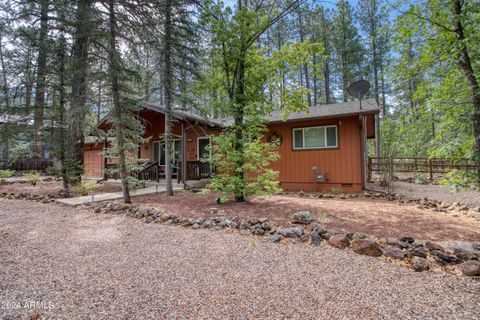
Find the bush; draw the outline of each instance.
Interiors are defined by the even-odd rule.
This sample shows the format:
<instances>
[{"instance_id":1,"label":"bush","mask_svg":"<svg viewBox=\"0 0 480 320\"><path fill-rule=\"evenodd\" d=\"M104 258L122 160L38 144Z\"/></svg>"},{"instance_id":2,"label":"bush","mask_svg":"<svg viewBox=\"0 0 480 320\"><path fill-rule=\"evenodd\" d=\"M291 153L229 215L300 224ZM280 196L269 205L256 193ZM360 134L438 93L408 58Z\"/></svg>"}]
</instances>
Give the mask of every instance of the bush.
<instances>
[{"instance_id":1,"label":"bush","mask_svg":"<svg viewBox=\"0 0 480 320\"><path fill-rule=\"evenodd\" d=\"M88 181L83 181L76 184L75 184L72 188L74 194L78 194L82 196L86 196L91 194L93 190L97 189L97 182L94 180L86 180Z\"/></svg>"},{"instance_id":2,"label":"bush","mask_svg":"<svg viewBox=\"0 0 480 320\"><path fill-rule=\"evenodd\" d=\"M330 193L333 195L339 195L343 193L343 190L341 188L333 187L332 189L331 187Z\"/></svg>"},{"instance_id":3,"label":"bush","mask_svg":"<svg viewBox=\"0 0 480 320\"><path fill-rule=\"evenodd\" d=\"M35 186L41 179L41 174L38 172L28 172L24 174L23 177L26 181Z\"/></svg>"},{"instance_id":4,"label":"bush","mask_svg":"<svg viewBox=\"0 0 480 320\"><path fill-rule=\"evenodd\" d=\"M445 178L439 180L439 184L443 186L447 186L457 192L463 189L466 189L475 185L476 177L474 173L469 173L454 169L447 173Z\"/></svg>"},{"instance_id":5,"label":"bush","mask_svg":"<svg viewBox=\"0 0 480 320\"><path fill-rule=\"evenodd\" d=\"M7 177L8 178L11 177L15 172L16 171L10 170L0 170L0 183L5 181Z\"/></svg>"}]
</instances>

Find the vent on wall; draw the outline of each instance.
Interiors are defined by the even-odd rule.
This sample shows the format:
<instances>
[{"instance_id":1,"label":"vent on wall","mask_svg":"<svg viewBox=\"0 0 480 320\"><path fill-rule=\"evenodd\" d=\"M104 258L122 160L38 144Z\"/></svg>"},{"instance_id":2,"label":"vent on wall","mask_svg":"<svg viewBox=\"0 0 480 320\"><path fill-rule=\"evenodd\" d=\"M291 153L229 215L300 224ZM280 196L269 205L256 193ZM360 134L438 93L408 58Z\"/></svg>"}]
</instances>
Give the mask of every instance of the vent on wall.
<instances>
[{"instance_id":1,"label":"vent on wall","mask_svg":"<svg viewBox=\"0 0 480 320\"><path fill-rule=\"evenodd\" d=\"M349 183L342 183L341 186L342 188L346 187L344 188L353 187L353 184Z\"/></svg>"}]
</instances>

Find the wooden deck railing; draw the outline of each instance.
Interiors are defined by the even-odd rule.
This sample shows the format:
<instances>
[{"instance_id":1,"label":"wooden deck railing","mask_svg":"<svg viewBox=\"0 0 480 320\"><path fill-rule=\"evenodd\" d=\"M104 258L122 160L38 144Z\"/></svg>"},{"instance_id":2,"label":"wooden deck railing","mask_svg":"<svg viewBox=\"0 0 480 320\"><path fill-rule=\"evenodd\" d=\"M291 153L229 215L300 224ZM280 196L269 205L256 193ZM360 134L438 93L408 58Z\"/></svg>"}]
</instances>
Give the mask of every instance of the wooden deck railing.
<instances>
[{"instance_id":1,"label":"wooden deck railing","mask_svg":"<svg viewBox=\"0 0 480 320\"><path fill-rule=\"evenodd\" d=\"M475 170L476 166L472 160L465 158L430 158L408 157L389 158L375 157L368 157L368 180L371 180L371 176L373 172L400 172L423 173L428 173L431 181L433 182L434 174L443 174L455 169L465 171Z\"/></svg>"},{"instance_id":2,"label":"wooden deck railing","mask_svg":"<svg viewBox=\"0 0 480 320\"><path fill-rule=\"evenodd\" d=\"M158 162L152 162L154 163L147 164L144 169L138 172L137 177L138 179L143 180L155 181L158 182L159 180L159 169Z\"/></svg>"},{"instance_id":3,"label":"wooden deck railing","mask_svg":"<svg viewBox=\"0 0 480 320\"><path fill-rule=\"evenodd\" d=\"M213 169L210 163L202 161L196 160L198 161L187 161L186 164L186 174L185 179L188 180L200 180L203 178L209 178L211 174L213 171ZM179 162L179 167L178 182L181 177L182 177L181 170L182 166Z\"/></svg>"}]
</instances>

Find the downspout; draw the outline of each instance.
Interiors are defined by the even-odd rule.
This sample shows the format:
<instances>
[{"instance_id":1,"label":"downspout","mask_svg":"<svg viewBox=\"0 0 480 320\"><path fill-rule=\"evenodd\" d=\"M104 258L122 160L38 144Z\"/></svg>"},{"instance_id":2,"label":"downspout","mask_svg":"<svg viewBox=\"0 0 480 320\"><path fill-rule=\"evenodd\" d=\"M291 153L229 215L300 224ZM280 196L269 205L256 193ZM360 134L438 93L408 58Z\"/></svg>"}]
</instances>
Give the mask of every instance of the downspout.
<instances>
[{"instance_id":1,"label":"downspout","mask_svg":"<svg viewBox=\"0 0 480 320\"><path fill-rule=\"evenodd\" d=\"M361 167L361 182L362 190L366 190L366 141L365 137L366 117L363 115L359 115L360 129L360 145Z\"/></svg>"}]
</instances>

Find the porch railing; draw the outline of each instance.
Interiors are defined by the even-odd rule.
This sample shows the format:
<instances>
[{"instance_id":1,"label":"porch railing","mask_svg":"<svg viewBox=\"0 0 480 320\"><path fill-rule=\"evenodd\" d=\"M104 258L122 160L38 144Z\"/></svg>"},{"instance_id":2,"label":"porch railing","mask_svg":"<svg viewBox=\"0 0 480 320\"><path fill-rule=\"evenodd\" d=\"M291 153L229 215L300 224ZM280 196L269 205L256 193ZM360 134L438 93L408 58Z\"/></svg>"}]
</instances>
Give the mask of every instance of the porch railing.
<instances>
[{"instance_id":1,"label":"porch railing","mask_svg":"<svg viewBox=\"0 0 480 320\"><path fill-rule=\"evenodd\" d=\"M158 162L152 162L154 163L147 164L145 168L138 172L137 177L138 179L143 180L155 181L158 182L159 180L159 169Z\"/></svg>"},{"instance_id":2,"label":"porch railing","mask_svg":"<svg viewBox=\"0 0 480 320\"><path fill-rule=\"evenodd\" d=\"M186 164L186 172L185 179L188 180L200 180L204 178L209 178L213 171L213 168L210 163L202 161L196 160L198 161L187 161ZM179 163L179 172L177 180L179 182L182 176L181 167L182 169L182 165L183 164Z\"/></svg>"}]
</instances>

